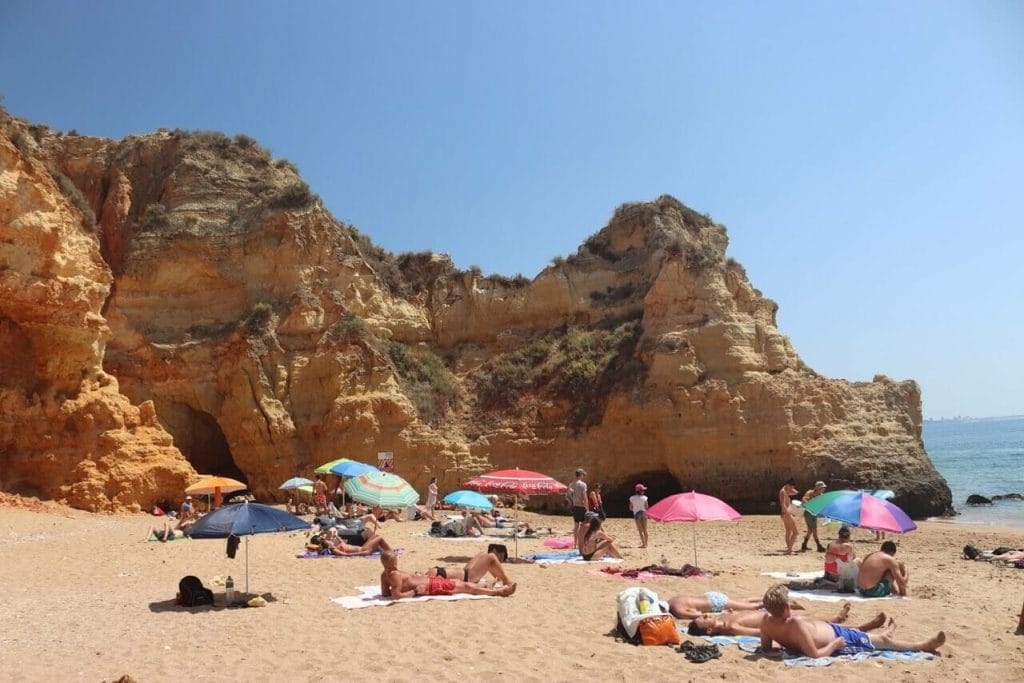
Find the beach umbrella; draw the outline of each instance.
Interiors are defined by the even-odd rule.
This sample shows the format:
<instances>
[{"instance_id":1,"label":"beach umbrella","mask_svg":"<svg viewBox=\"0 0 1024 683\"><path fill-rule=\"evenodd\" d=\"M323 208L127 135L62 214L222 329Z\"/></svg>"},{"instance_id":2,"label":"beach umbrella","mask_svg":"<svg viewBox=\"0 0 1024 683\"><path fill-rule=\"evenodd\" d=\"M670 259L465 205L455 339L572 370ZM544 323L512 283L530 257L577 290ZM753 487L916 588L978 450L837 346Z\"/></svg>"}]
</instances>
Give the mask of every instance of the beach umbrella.
<instances>
[{"instance_id":1,"label":"beach umbrella","mask_svg":"<svg viewBox=\"0 0 1024 683\"><path fill-rule=\"evenodd\" d=\"M475 490L482 493L503 494L515 494L515 506L518 510L518 499L520 495L536 495L563 494L568 490L568 486L542 473L516 468L494 471L474 477L463 483L464 488ZM518 534L514 534L515 542L515 554L518 558Z\"/></svg>"},{"instance_id":2,"label":"beach umbrella","mask_svg":"<svg viewBox=\"0 0 1024 683\"><path fill-rule=\"evenodd\" d=\"M339 464L346 462L352 462L351 459L342 457L322 464L314 469L314 473L319 474L325 474L330 473L331 468Z\"/></svg>"},{"instance_id":3,"label":"beach umbrella","mask_svg":"<svg viewBox=\"0 0 1024 683\"><path fill-rule=\"evenodd\" d=\"M396 474L376 470L367 472L345 481L344 490L353 500L369 505L384 508L401 509L417 503L420 497L410 484Z\"/></svg>"},{"instance_id":4,"label":"beach umbrella","mask_svg":"<svg viewBox=\"0 0 1024 683\"><path fill-rule=\"evenodd\" d=\"M205 476L197 482L185 489L186 494L192 495L201 494L213 494L213 502L212 507L219 507L221 503L223 493L228 493L247 489L249 485L231 478L218 476Z\"/></svg>"},{"instance_id":5,"label":"beach umbrella","mask_svg":"<svg viewBox=\"0 0 1024 683\"><path fill-rule=\"evenodd\" d=\"M712 496L691 491L691 492L671 495L657 502L648 509L647 514L650 519L661 522L733 521L740 518L741 514L723 501ZM696 524L693 528L694 564L697 565L697 555Z\"/></svg>"},{"instance_id":6,"label":"beach umbrella","mask_svg":"<svg viewBox=\"0 0 1024 683\"><path fill-rule=\"evenodd\" d=\"M849 525L872 530L904 533L917 529L916 525L902 509L890 502L861 491L855 491L834 497L822 506L816 506L818 516L834 519ZM815 502L817 497L807 504Z\"/></svg>"},{"instance_id":7,"label":"beach umbrella","mask_svg":"<svg viewBox=\"0 0 1024 683\"><path fill-rule=\"evenodd\" d=\"M475 491L465 490L457 490L445 496L443 501L457 507L470 508L474 508L484 510L490 510L494 507L492 501L485 496Z\"/></svg>"},{"instance_id":8,"label":"beach umbrella","mask_svg":"<svg viewBox=\"0 0 1024 683\"><path fill-rule=\"evenodd\" d=\"M193 539L221 539L233 536L237 537L246 536L246 543L245 591L249 594L248 547L248 536L255 534L297 530L311 528L309 523L285 511L266 505L246 502L226 506L205 515L192 527L190 534Z\"/></svg>"},{"instance_id":9,"label":"beach umbrella","mask_svg":"<svg viewBox=\"0 0 1024 683\"><path fill-rule=\"evenodd\" d=\"M301 489L303 486L312 485L312 481L303 477L294 477L289 479L279 486L279 490L288 490Z\"/></svg>"},{"instance_id":10,"label":"beach umbrella","mask_svg":"<svg viewBox=\"0 0 1024 683\"><path fill-rule=\"evenodd\" d=\"M352 460L347 460L331 467L328 472L343 477L355 477L364 473L379 470L375 466Z\"/></svg>"}]
</instances>

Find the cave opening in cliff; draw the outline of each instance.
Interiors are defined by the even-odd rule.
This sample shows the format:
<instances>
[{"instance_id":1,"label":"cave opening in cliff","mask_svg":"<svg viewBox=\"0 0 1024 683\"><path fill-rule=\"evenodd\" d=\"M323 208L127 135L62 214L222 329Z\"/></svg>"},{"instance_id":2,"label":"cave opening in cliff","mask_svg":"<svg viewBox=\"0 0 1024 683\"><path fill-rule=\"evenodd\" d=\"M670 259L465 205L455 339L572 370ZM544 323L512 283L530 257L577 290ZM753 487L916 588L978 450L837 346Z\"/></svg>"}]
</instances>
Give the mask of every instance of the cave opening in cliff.
<instances>
[{"instance_id":1,"label":"cave opening in cliff","mask_svg":"<svg viewBox=\"0 0 1024 683\"><path fill-rule=\"evenodd\" d=\"M180 450L197 472L209 475L224 476L246 481L246 477L235 462L226 438L215 418L207 412L194 409L190 406L183 404L177 404L161 412L161 420L174 439L175 446Z\"/></svg>"}]
</instances>

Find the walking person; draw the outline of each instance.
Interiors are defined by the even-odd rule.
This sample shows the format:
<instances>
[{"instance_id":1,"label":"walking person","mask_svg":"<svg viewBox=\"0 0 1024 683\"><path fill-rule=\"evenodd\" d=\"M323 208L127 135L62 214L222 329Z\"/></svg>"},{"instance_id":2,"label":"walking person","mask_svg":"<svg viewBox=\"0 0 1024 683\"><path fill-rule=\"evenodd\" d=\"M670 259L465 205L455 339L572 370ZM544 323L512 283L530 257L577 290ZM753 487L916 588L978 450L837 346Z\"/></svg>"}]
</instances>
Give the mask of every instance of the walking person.
<instances>
[{"instance_id":1,"label":"walking person","mask_svg":"<svg viewBox=\"0 0 1024 683\"><path fill-rule=\"evenodd\" d=\"M789 555L793 553L793 547L798 536L798 529L791 513L792 497L798 494L798 490L795 485L795 481L791 478L786 481L778 493L778 501L780 508L780 513L785 530L785 535L786 549L785 554Z\"/></svg>"},{"instance_id":2,"label":"walking person","mask_svg":"<svg viewBox=\"0 0 1024 683\"><path fill-rule=\"evenodd\" d=\"M817 525L817 516L812 514L804 508L803 513L807 531L803 540L801 551L804 552L809 550L808 545L809 539L813 536L816 543L817 551L822 553L826 550L819 539ZM825 492L826 486L824 481L820 480L814 483L814 488L807 490L801 498L804 504Z\"/></svg>"},{"instance_id":3,"label":"walking person","mask_svg":"<svg viewBox=\"0 0 1024 683\"><path fill-rule=\"evenodd\" d=\"M646 548L648 544L647 515L648 503L648 499L645 493L647 487L641 483L635 485L635 494L629 498L629 504L630 510L633 514L634 519L640 538L641 543L640 548Z\"/></svg>"},{"instance_id":4,"label":"walking person","mask_svg":"<svg viewBox=\"0 0 1024 683\"><path fill-rule=\"evenodd\" d=\"M585 524L588 502L588 494L587 485L583 479L586 475L586 471L580 467L575 470L576 479L569 487L569 493L571 496L571 507L574 524L574 529L573 533L574 541L574 547L578 548L582 548L582 538L585 531Z\"/></svg>"},{"instance_id":5,"label":"walking person","mask_svg":"<svg viewBox=\"0 0 1024 683\"><path fill-rule=\"evenodd\" d=\"M423 516L432 521L434 520L434 513L437 503L438 487L436 481L436 477L432 477L428 487L428 493L426 503L423 510L420 511Z\"/></svg>"}]
</instances>

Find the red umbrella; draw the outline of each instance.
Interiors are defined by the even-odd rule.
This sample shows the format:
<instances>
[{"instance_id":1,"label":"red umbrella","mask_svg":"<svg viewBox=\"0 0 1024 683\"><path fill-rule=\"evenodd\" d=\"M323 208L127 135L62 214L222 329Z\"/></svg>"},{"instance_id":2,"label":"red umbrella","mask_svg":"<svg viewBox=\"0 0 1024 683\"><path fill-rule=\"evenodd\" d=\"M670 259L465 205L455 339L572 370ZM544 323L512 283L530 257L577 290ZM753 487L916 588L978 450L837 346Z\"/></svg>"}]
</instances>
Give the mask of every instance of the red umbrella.
<instances>
[{"instance_id":1,"label":"red umbrella","mask_svg":"<svg viewBox=\"0 0 1024 683\"><path fill-rule=\"evenodd\" d=\"M729 521L738 519L742 515L726 503L718 498L693 491L694 492L675 494L667 497L650 507L647 512L649 518L660 522L697 521ZM694 564L697 565L696 536L696 526L693 531L695 560Z\"/></svg>"},{"instance_id":2,"label":"red umbrella","mask_svg":"<svg viewBox=\"0 0 1024 683\"><path fill-rule=\"evenodd\" d=\"M500 470L476 476L463 483L464 488L475 490L482 493L497 493L514 494L516 498L515 504L517 509L519 495L541 495L566 493L568 486L542 473L514 468L515 469ZM515 540L515 553L518 558L518 534L514 534Z\"/></svg>"}]
</instances>

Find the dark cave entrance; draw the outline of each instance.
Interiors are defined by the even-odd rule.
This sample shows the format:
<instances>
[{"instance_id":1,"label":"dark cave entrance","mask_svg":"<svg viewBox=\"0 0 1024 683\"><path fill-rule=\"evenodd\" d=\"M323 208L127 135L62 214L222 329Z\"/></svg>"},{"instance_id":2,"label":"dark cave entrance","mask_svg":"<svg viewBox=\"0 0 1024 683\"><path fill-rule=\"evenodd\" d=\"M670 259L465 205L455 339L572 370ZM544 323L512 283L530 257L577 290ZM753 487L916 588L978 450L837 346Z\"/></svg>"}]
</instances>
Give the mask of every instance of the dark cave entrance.
<instances>
[{"instance_id":1,"label":"dark cave entrance","mask_svg":"<svg viewBox=\"0 0 1024 683\"><path fill-rule=\"evenodd\" d=\"M36 373L37 360L31 337L16 323L8 318L0 316L0 377L0 386L19 391L26 397L40 390L42 385Z\"/></svg>"},{"instance_id":2,"label":"dark cave entrance","mask_svg":"<svg viewBox=\"0 0 1024 683\"><path fill-rule=\"evenodd\" d=\"M223 431L213 416L203 411L196 410L185 404L175 403L159 412L161 421L173 436L175 445L199 474L223 476L247 482L247 478L235 462Z\"/></svg>"}]
</instances>

